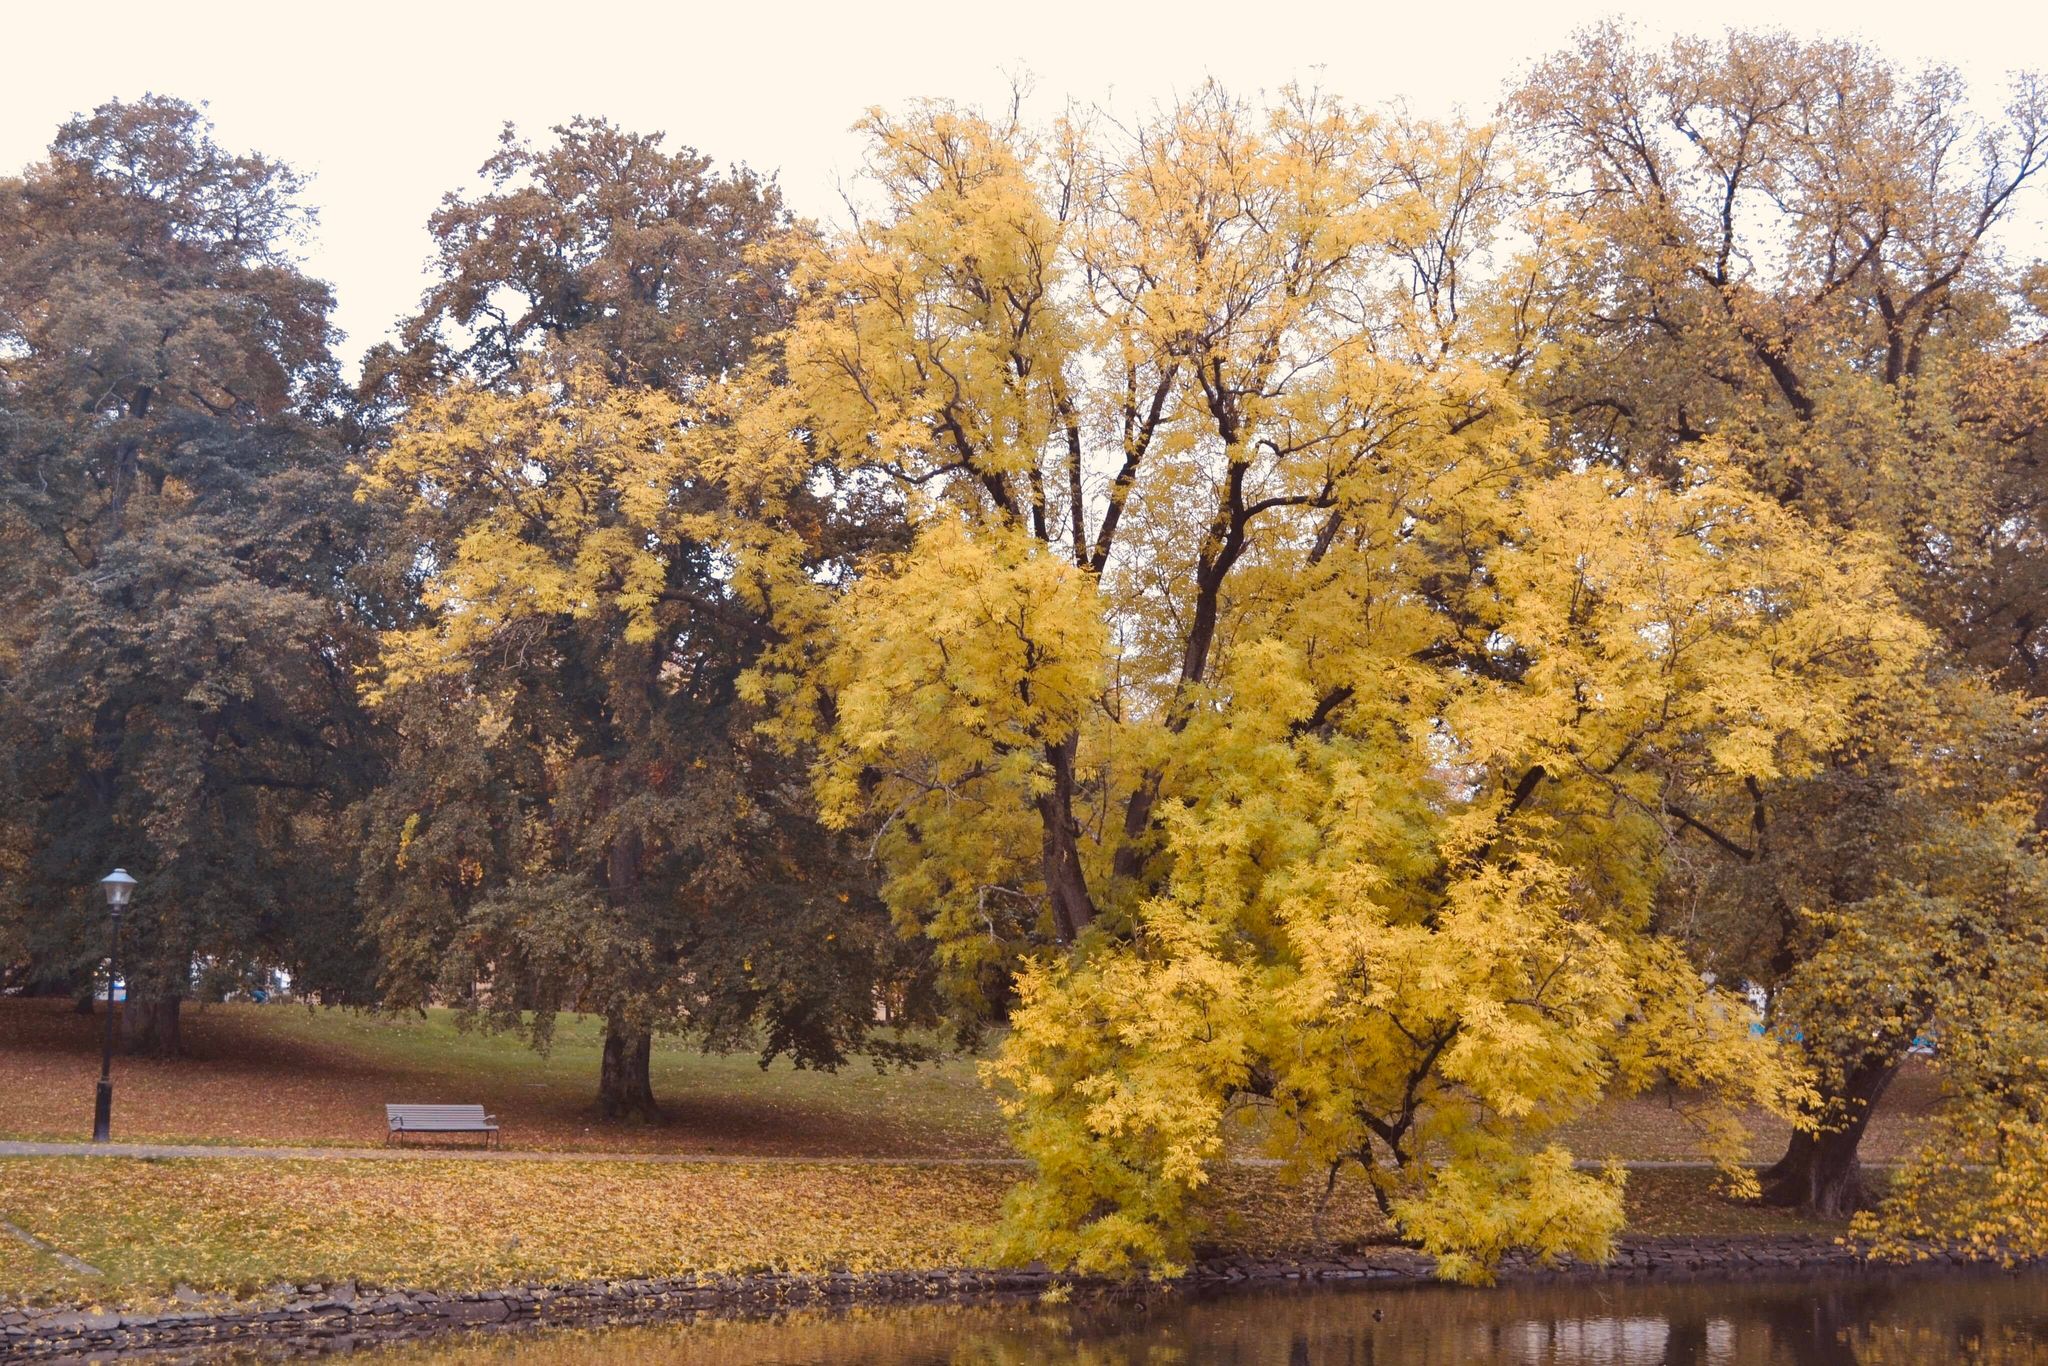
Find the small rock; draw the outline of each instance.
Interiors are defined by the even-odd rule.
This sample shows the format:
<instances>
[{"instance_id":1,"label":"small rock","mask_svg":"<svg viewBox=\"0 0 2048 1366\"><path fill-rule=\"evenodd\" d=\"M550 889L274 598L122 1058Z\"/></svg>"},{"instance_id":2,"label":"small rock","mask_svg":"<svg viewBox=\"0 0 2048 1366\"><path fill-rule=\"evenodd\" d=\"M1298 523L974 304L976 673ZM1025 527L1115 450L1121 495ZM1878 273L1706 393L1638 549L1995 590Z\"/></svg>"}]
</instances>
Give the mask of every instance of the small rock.
<instances>
[{"instance_id":1,"label":"small rock","mask_svg":"<svg viewBox=\"0 0 2048 1366\"><path fill-rule=\"evenodd\" d=\"M510 1308L501 1300L487 1301L452 1301L443 1305L441 1311L443 1317L462 1323L479 1323L500 1322L510 1317Z\"/></svg>"}]
</instances>

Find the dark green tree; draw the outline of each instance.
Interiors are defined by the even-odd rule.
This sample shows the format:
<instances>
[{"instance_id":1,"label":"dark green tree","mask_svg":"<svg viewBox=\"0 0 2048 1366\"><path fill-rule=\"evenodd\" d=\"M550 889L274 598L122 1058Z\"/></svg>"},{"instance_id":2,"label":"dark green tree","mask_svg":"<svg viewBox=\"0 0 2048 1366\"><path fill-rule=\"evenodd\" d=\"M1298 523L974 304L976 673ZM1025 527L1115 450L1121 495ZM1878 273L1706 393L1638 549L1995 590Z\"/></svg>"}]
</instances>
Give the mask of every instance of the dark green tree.
<instances>
[{"instance_id":1,"label":"dark green tree","mask_svg":"<svg viewBox=\"0 0 2048 1366\"><path fill-rule=\"evenodd\" d=\"M46 161L0 187L0 739L11 777L0 818L10 856L0 860L0 911L33 977L82 984L104 950L104 914L91 885L117 861L143 878L122 956L130 990L125 1027L134 1046L179 1051L178 1012L195 956L295 967L304 985L346 992L369 975L353 930L352 845L342 814L369 782L376 752L351 679L368 639L350 602L365 512L351 504L342 454L326 433L338 397L326 286L300 272L293 254L310 220L299 177L278 162L223 150L197 108L154 96L105 106L60 128Z\"/></svg>"}]
</instances>

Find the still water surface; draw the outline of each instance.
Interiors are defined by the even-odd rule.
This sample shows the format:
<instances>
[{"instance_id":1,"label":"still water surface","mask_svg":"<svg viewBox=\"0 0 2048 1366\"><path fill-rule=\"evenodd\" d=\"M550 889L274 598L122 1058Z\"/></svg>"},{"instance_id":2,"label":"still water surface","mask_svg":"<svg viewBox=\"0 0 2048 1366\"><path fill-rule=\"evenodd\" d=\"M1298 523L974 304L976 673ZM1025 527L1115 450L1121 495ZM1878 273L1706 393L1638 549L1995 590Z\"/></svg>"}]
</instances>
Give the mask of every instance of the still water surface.
<instances>
[{"instance_id":1,"label":"still water surface","mask_svg":"<svg viewBox=\"0 0 2048 1366\"><path fill-rule=\"evenodd\" d=\"M724 1366L728 1363L859 1363L874 1366L1005 1366L1047 1362L1115 1366L1208 1362L1257 1366L1512 1363L1516 1366L1634 1366L1651 1363L1788 1366L1957 1362L2048 1366L2048 1275L2026 1275L1667 1285L1584 1284L1473 1290L1434 1287L1277 1292L1119 1304L940 1306L797 1312L772 1320L716 1320L484 1337L371 1354L378 1366L480 1366L484 1363L553 1366L642 1361Z\"/></svg>"}]
</instances>

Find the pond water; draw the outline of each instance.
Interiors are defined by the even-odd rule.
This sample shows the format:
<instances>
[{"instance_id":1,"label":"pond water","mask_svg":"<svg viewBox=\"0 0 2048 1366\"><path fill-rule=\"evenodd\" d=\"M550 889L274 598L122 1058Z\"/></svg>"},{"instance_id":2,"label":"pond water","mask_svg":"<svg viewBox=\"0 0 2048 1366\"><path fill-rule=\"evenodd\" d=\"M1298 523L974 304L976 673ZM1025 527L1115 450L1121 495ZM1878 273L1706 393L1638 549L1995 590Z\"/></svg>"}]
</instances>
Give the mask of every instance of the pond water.
<instances>
[{"instance_id":1,"label":"pond water","mask_svg":"<svg viewBox=\"0 0 2048 1366\"><path fill-rule=\"evenodd\" d=\"M622 1327L473 1337L368 1354L378 1364L518 1363L528 1366L623 1362L835 1364L989 1366L1045 1362L1116 1366L1211 1362L1258 1366L1508 1363L1547 1366L1634 1366L1638 1363L1713 1363L1717 1366L1971 1362L2048 1364L2048 1274L1663 1284L1583 1283L1473 1290L1438 1287L1267 1292L1115 1303L895 1307L839 1311L799 1311L773 1319L703 1319Z\"/></svg>"}]
</instances>

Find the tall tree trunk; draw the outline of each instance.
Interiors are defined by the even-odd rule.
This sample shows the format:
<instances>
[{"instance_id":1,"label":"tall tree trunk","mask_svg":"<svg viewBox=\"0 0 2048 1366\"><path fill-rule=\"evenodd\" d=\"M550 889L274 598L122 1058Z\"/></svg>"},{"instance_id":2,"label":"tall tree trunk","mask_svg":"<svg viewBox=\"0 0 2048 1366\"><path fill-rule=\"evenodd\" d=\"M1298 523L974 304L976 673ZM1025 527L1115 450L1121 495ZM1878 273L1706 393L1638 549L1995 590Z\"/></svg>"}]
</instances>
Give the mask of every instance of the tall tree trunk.
<instances>
[{"instance_id":1,"label":"tall tree trunk","mask_svg":"<svg viewBox=\"0 0 2048 1366\"><path fill-rule=\"evenodd\" d=\"M124 1049L131 1054L147 1054L165 1058L182 1056L181 1012L182 998L176 995L130 998L121 1007L121 1021Z\"/></svg>"},{"instance_id":2,"label":"tall tree trunk","mask_svg":"<svg viewBox=\"0 0 2048 1366\"><path fill-rule=\"evenodd\" d=\"M607 1020L598 1101L601 1114L608 1119L636 1118L651 1121L661 1117L651 1087L651 1033L644 1029L634 1030L617 1019Z\"/></svg>"},{"instance_id":3,"label":"tall tree trunk","mask_svg":"<svg viewBox=\"0 0 2048 1366\"><path fill-rule=\"evenodd\" d=\"M1875 1057L1867 1058L1850 1073L1843 1093L1828 1108L1837 1117L1827 1130L1818 1133L1794 1132L1784 1155L1760 1176L1764 1203L1774 1206L1805 1209L1828 1217L1845 1217L1860 1207L1866 1194L1857 1150L1873 1112L1902 1065L1904 1057Z\"/></svg>"},{"instance_id":4,"label":"tall tree trunk","mask_svg":"<svg viewBox=\"0 0 2048 1366\"><path fill-rule=\"evenodd\" d=\"M1078 823L1074 815L1075 783L1074 764L1076 740L1070 736L1064 743L1047 747L1046 756L1053 773L1053 787L1037 799L1042 828L1042 873L1060 940L1070 944L1094 920L1096 912L1080 860Z\"/></svg>"},{"instance_id":5,"label":"tall tree trunk","mask_svg":"<svg viewBox=\"0 0 2048 1366\"><path fill-rule=\"evenodd\" d=\"M660 1118L651 1085L651 1028L629 1026L616 1002L607 1014L598 1098L599 1113L606 1119L638 1118L651 1121ZM607 852L606 872L609 902L624 913L631 904L637 888L644 843L638 830L628 829L615 835Z\"/></svg>"}]
</instances>

